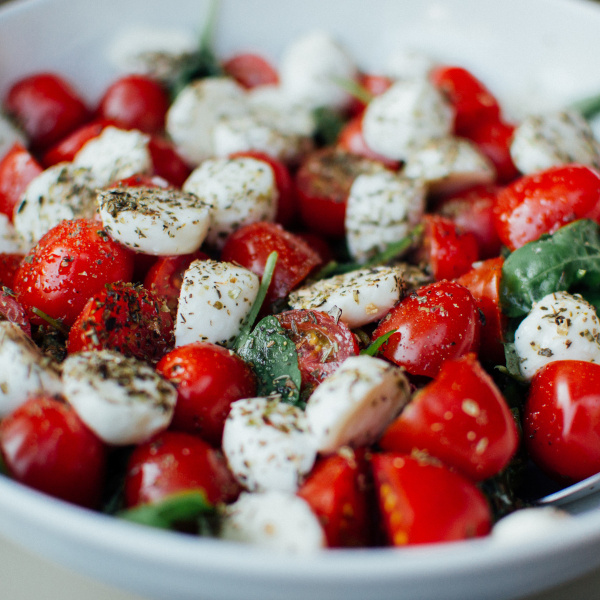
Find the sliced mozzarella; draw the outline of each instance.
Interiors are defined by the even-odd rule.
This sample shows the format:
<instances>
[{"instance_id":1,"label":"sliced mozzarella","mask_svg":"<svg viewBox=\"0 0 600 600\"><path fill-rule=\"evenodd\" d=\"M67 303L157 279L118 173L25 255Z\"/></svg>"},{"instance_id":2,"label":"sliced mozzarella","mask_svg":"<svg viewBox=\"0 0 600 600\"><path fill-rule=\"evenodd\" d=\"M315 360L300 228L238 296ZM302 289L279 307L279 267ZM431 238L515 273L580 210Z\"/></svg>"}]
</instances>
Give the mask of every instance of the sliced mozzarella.
<instances>
[{"instance_id":1,"label":"sliced mozzarella","mask_svg":"<svg viewBox=\"0 0 600 600\"><path fill-rule=\"evenodd\" d=\"M205 341L225 345L235 339L256 298L260 282L258 276L243 267L230 263L211 260L195 260L189 267L185 273L180 293L175 330L176 347L197 341Z\"/></svg>"},{"instance_id":2,"label":"sliced mozzarella","mask_svg":"<svg viewBox=\"0 0 600 600\"><path fill-rule=\"evenodd\" d=\"M167 113L166 122L166 131L175 144L180 155L192 166L196 166L202 161L214 155L213 140L213 129L220 119L227 116L245 114L247 110L246 91L231 78L224 78L211 77L194 81L184 88L177 96Z\"/></svg>"},{"instance_id":3,"label":"sliced mozzarella","mask_svg":"<svg viewBox=\"0 0 600 600\"><path fill-rule=\"evenodd\" d=\"M251 491L277 490L292 492L296 491L302 477L310 471L316 458L316 452L306 431L305 414L301 409L281 401L279 396L243 399L232 403L230 411L225 423L222 446L230 468L238 482Z\"/></svg>"},{"instance_id":4,"label":"sliced mozzarella","mask_svg":"<svg viewBox=\"0 0 600 600\"><path fill-rule=\"evenodd\" d=\"M178 255L192 253L200 247L207 234L211 217L211 207L203 202L195 195L176 189L148 188L144 187L116 187L99 191L97 198L99 211L104 227L111 237L128 247L146 254L157 255Z\"/></svg>"},{"instance_id":5,"label":"sliced mozzarella","mask_svg":"<svg viewBox=\"0 0 600 600\"><path fill-rule=\"evenodd\" d=\"M595 167L600 167L600 143L595 139L593 131L588 122L578 113L574 111L561 111L538 115L532 115L524 118L514 132L510 149L510 153L515 165L522 173L527 174L547 169L551 167L572 163L578 163Z\"/></svg>"},{"instance_id":6,"label":"sliced mozzarella","mask_svg":"<svg viewBox=\"0 0 600 600\"><path fill-rule=\"evenodd\" d=\"M388 76L394 79L404 79L427 78L436 63L433 58L423 52L409 49L401 49L392 53L388 58L382 71Z\"/></svg>"},{"instance_id":7,"label":"sliced mozzarella","mask_svg":"<svg viewBox=\"0 0 600 600\"><path fill-rule=\"evenodd\" d=\"M386 314L400 298L405 289L405 283L402 276L404 271L402 267L379 266L379 267L366 268L324 279L298 289L290 293L288 301L292 308L310 310L314 309L326 312L337 309L341 310L341 320L352 329L378 320Z\"/></svg>"},{"instance_id":8,"label":"sliced mozzarella","mask_svg":"<svg viewBox=\"0 0 600 600\"><path fill-rule=\"evenodd\" d=\"M410 385L402 369L381 359L365 355L347 358L337 370L320 384L309 398L306 408L306 416L309 432L318 451L325 454L333 453L345 446L357 447L374 443L393 419L400 413L410 398Z\"/></svg>"},{"instance_id":9,"label":"sliced mozzarella","mask_svg":"<svg viewBox=\"0 0 600 600\"><path fill-rule=\"evenodd\" d=\"M338 81L351 81L357 78L358 72L355 62L345 49L325 32L315 31L296 39L286 48L280 64L280 81L282 87L290 98L294 98L300 103L312 108L323 107L342 109L347 107L351 98Z\"/></svg>"},{"instance_id":10,"label":"sliced mozzarella","mask_svg":"<svg viewBox=\"0 0 600 600\"><path fill-rule=\"evenodd\" d=\"M352 257L359 262L365 262L375 254L385 249L390 243L398 241L407 236L412 228L419 223L424 213L426 204L426 188L420 181L403 177L391 172L383 172L359 175L352 184L346 207L345 226L348 249Z\"/></svg>"},{"instance_id":11,"label":"sliced mozzarella","mask_svg":"<svg viewBox=\"0 0 600 600\"><path fill-rule=\"evenodd\" d=\"M396 160L406 160L414 149L422 146L430 140L449 135L453 126L453 110L443 96L432 83L425 78L398 80L387 91L373 99L367 106L363 119L363 133L367 144L371 149L388 158Z\"/></svg>"},{"instance_id":12,"label":"sliced mozzarella","mask_svg":"<svg viewBox=\"0 0 600 600\"><path fill-rule=\"evenodd\" d=\"M84 167L90 170L95 178L97 187L102 187L136 174L150 173L153 165L151 156L148 147L149 137L138 130L124 130L111 126L104 129L100 135L88 141L76 154L73 162L77 166Z\"/></svg>"},{"instance_id":13,"label":"sliced mozzarella","mask_svg":"<svg viewBox=\"0 0 600 600\"><path fill-rule=\"evenodd\" d=\"M595 308L578 295L572 295L566 292L556 292L546 296L534 304L530 312L520 324L515 333L515 349L519 359L521 373L530 380L540 368L551 362L558 360L579 360L600 363L600 326Z\"/></svg>"},{"instance_id":14,"label":"sliced mozzarella","mask_svg":"<svg viewBox=\"0 0 600 600\"><path fill-rule=\"evenodd\" d=\"M220 538L228 540L246 543L279 551L294 553L312 553L326 546L326 538L320 522L305 500L293 494L277 491L268 492L242 493L238 500L224 509Z\"/></svg>"},{"instance_id":15,"label":"sliced mozzarella","mask_svg":"<svg viewBox=\"0 0 600 600\"><path fill-rule=\"evenodd\" d=\"M2 158L11 148L17 142L25 146L27 145L26 137L23 133L7 116L0 112L0 158Z\"/></svg>"},{"instance_id":16,"label":"sliced mozzarella","mask_svg":"<svg viewBox=\"0 0 600 600\"><path fill-rule=\"evenodd\" d=\"M460 138L448 136L431 140L408 156L402 173L407 177L424 180L431 194L448 194L477 185L493 182L496 175L495 168L489 159L479 151L477 147L468 140Z\"/></svg>"},{"instance_id":17,"label":"sliced mozzarella","mask_svg":"<svg viewBox=\"0 0 600 600\"><path fill-rule=\"evenodd\" d=\"M203 202L212 206L212 222L207 235L207 243L218 248L222 247L227 237L240 226L260 221L273 221L277 210L278 192L272 168L265 161L244 157L234 159L220 158L206 160L191 173L183 186L184 191L193 193Z\"/></svg>"},{"instance_id":18,"label":"sliced mozzarella","mask_svg":"<svg viewBox=\"0 0 600 600\"><path fill-rule=\"evenodd\" d=\"M59 395L62 391L62 386L59 367L50 359L44 356L40 350L18 325L7 321L0 321L0 417L4 417L33 396L40 394L51 395Z\"/></svg>"},{"instance_id":19,"label":"sliced mozzarella","mask_svg":"<svg viewBox=\"0 0 600 600\"><path fill-rule=\"evenodd\" d=\"M96 181L89 169L65 162L52 166L41 173L30 182L20 202L15 208L14 219L14 227L26 245L33 246L45 233L64 220L69 220L79 218L92 218L96 212L95 185Z\"/></svg>"},{"instance_id":20,"label":"sliced mozzarella","mask_svg":"<svg viewBox=\"0 0 600 600\"><path fill-rule=\"evenodd\" d=\"M7 215L0 213L0 253L26 253L29 245L23 242Z\"/></svg>"},{"instance_id":21,"label":"sliced mozzarella","mask_svg":"<svg viewBox=\"0 0 600 600\"><path fill-rule=\"evenodd\" d=\"M570 514L563 510L550 506L543 507L529 507L514 512L500 519L493 527L492 534L494 542L521 544L538 537L542 537L555 530L557 526L569 527Z\"/></svg>"},{"instance_id":22,"label":"sliced mozzarella","mask_svg":"<svg viewBox=\"0 0 600 600\"><path fill-rule=\"evenodd\" d=\"M84 423L101 439L110 445L123 445L138 444L145 441L155 434L167 428L171 421L177 398L177 391L171 383L165 380L149 365L134 358L124 356L116 351L102 350L77 353L67 357L62 366L62 376L64 395Z\"/></svg>"}]
</instances>

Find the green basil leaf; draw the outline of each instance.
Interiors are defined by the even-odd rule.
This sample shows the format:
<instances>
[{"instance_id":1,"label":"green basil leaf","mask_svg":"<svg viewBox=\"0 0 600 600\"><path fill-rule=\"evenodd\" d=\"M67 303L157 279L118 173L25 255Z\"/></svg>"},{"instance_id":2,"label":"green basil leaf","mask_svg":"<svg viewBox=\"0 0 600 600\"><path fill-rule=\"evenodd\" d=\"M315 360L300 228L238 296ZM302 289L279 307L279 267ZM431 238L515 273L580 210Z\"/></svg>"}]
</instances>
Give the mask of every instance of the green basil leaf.
<instances>
[{"instance_id":1,"label":"green basil leaf","mask_svg":"<svg viewBox=\"0 0 600 600\"><path fill-rule=\"evenodd\" d=\"M375 356L378 352L380 348L393 334L397 332L397 329L393 329L380 336L373 341L368 347L360 351L361 355Z\"/></svg>"},{"instance_id":2,"label":"green basil leaf","mask_svg":"<svg viewBox=\"0 0 600 600\"><path fill-rule=\"evenodd\" d=\"M340 133L346 123L346 119L337 112L327 107L321 107L313 110L313 116L315 120L315 131L314 138L317 145L322 146L328 146L336 143Z\"/></svg>"}]
</instances>

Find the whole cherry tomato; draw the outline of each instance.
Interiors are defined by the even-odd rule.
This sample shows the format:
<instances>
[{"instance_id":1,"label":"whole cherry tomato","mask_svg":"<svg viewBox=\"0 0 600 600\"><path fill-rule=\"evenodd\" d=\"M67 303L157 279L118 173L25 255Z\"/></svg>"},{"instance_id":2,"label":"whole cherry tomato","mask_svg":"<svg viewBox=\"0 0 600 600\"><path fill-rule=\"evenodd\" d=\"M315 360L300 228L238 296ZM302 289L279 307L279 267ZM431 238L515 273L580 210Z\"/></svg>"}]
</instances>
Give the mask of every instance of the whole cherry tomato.
<instances>
[{"instance_id":1,"label":"whole cherry tomato","mask_svg":"<svg viewBox=\"0 0 600 600\"><path fill-rule=\"evenodd\" d=\"M21 144L17 142L12 147L4 156L0 162L0 213L6 214L12 222L15 207L20 201L22 195L31 181L42 172L42 168L34 158Z\"/></svg>"},{"instance_id":2,"label":"whole cherry tomato","mask_svg":"<svg viewBox=\"0 0 600 600\"><path fill-rule=\"evenodd\" d=\"M242 53L231 57L224 62L222 66L226 74L233 78L246 89L250 89L264 85L277 85L279 82L279 77L275 68L263 57L259 55L251 53Z\"/></svg>"},{"instance_id":3,"label":"whole cherry tomato","mask_svg":"<svg viewBox=\"0 0 600 600\"><path fill-rule=\"evenodd\" d=\"M177 152L173 143L167 139L154 134L149 140L148 149L150 153L152 161L154 174L165 179L171 184L177 187L181 187L192 171L189 166Z\"/></svg>"}]
</instances>

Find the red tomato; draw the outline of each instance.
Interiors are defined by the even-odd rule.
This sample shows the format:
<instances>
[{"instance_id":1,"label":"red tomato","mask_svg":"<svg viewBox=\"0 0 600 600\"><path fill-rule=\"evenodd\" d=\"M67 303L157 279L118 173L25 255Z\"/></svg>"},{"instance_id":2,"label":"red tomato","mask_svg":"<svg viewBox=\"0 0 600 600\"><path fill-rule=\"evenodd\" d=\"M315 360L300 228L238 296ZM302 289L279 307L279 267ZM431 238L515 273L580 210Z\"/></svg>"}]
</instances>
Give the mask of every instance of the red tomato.
<instances>
[{"instance_id":1,"label":"red tomato","mask_svg":"<svg viewBox=\"0 0 600 600\"><path fill-rule=\"evenodd\" d=\"M221 260L237 263L262 277L269 254L275 251L279 254L273 275L265 301L266 306L279 299L286 297L290 291L299 285L320 262L320 256L300 238L289 232L277 224L265 222L258 222L241 227L227 238L221 254Z\"/></svg>"},{"instance_id":2,"label":"red tomato","mask_svg":"<svg viewBox=\"0 0 600 600\"><path fill-rule=\"evenodd\" d=\"M256 381L252 369L233 352L217 345L205 342L197 342L176 348L164 356L156 366L157 372L177 386L178 397L171 428L199 435L214 446L220 446L225 420L229 412L231 403L239 399L253 397L256 393Z\"/></svg>"},{"instance_id":3,"label":"red tomato","mask_svg":"<svg viewBox=\"0 0 600 600\"><path fill-rule=\"evenodd\" d=\"M134 74L122 77L114 82L108 87L100 101L97 112L99 118L111 121L118 127L125 129L137 129L146 133L157 134L164 130L165 116L170 104L167 91L159 82L144 75Z\"/></svg>"},{"instance_id":4,"label":"red tomato","mask_svg":"<svg viewBox=\"0 0 600 600\"><path fill-rule=\"evenodd\" d=\"M381 447L385 450L410 454L416 448L440 460L446 465L457 470L473 481L481 481L495 475L507 466L517 449L519 438L515 421L503 396L491 378L480 365L474 355L470 354L459 359L446 361L433 381L420 390L395 421L388 427L380 441Z\"/></svg>"},{"instance_id":5,"label":"red tomato","mask_svg":"<svg viewBox=\"0 0 600 600\"><path fill-rule=\"evenodd\" d=\"M389 360L405 368L410 374L435 377L446 360L455 359L471 352L476 352L479 346L480 328L480 318L476 301L465 287L451 281L441 281L420 288L406 297L392 309L373 332L372 340L392 330L397 330L381 348L380 353Z\"/></svg>"},{"instance_id":6,"label":"red tomato","mask_svg":"<svg viewBox=\"0 0 600 600\"><path fill-rule=\"evenodd\" d=\"M215 449L200 438L183 432L166 431L151 440L136 447L129 459L124 489L125 506L130 507L142 504L159 502L171 495L184 491L199 490L205 493L207 501L213 504L235 500L241 490L229 470L225 459L219 450Z\"/></svg>"},{"instance_id":7,"label":"red tomato","mask_svg":"<svg viewBox=\"0 0 600 600\"><path fill-rule=\"evenodd\" d=\"M91 296L71 328L67 343L67 349L69 353L87 350L112 349L120 352L125 355L152 362L158 362L174 345L173 322L169 311L163 300L143 287L120 281L105 285L103 289Z\"/></svg>"},{"instance_id":8,"label":"red tomato","mask_svg":"<svg viewBox=\"0 0 600 600\"><path fill-rule=\"evenodd\" d=\"M324 530L328 547L345 547L368 546L372 540L372 508L368 500L367 477L367 465L363 452L348 449L338 454L322 458L315 464L314 468L300 487L297 494L307 502L319 519Z\"/></svg>"},{"instance_id":9,"label":"red tomato","mask_svg":"<svg viewBox=\"0 0 600 600\"><path fill-rule=\"evenodd\" d=\"M387 76L365 73L361 73L358 78L357 83L367 95L372 98L380 95L392 86L393 80ZM367 104L363 101L355 97L353 97L349 111L353 115L361 115Z\"/></svg>"},{"instance_id":10,"label":"red tomato","mask_svg":"<svg viewBox=\"0 0 600 600\"><path fill-rule=\"evenodd\" d=\"M11 295L0 289L0 321L6 320L17 325L31 338L31 326L25 310L21 304Z\"/></svg>"},{"instance_id":11,"label":"red tomato","mask_svg":"<svg viewBox=\"0 0 600 600\"><path fill-rule=\"evenodd\" d=\"M319 255L321 264L325 265L334 259L334 256L331 248L328 242L321 236L312 232L303 231L301 232L296 232L295 235L303 240Z\"/></svg>"},{"instance_id":12,"label":"red tomato","mask_svg":"<svg viewBox=\"0 0 600 600\"><path fill-rule=\"evenodd\" d=\"M30 182L38 175L42 172L42 168L29 152L20 143L15 143L9 151L4 156L0 162L0 213L6 214L12 222L15 207L19 204L22 195Z\"/></svg>"},{"instance_id":13,"label":"red tomato","mask_svg":"<svg viewBox=\"0 0 600 600\"><path fill-rule=\"evenodd\" d=\"M80 96L65 79L55 73L38 73L21 79L12 85L6 97L4 107L7 112L18 122L25 132L33 148L38 149L46 148L62 139L84 123L90 119L90 112Z\"/></svg>"},{"instance_id":14,"label":"red tomato","mask_svg":"<svg viewBox=\"0 0 600 600\"><path fill-rule=\"evenodd\" d=\"M172 142L164 138L155 135L150 138L148 147L151 157L153 165L153 172L166 180L171 184L177 187L181 187L191 173L191 169L177 152Z\"/></svg>"},{"instance_id":15,"label":"red tomato","mask_svg":"<svg viewBox=\"0 0 600 600\"><path fill-rule=\"evenodd\" d=\"M326 313L297 309L282 312L276 315L280 323L287 331L297 350L303 390L309 391L337 369L347 357L358 355L359 349L355 336L345 324Z\"/></svg>"},{"instance_id":16,"label":"red tomato","mask_svg":"<svg viewBox=\"0 0 600 600\"><path fill-rule=\"evenodd\" d=\"M543 470L555 478L568 482L579 481L600 471L600 365L588 362L560 360L548 364L537 372L532 380L523 415L524 439L531 458Z\"/></svg>"},{"instance_id":17,"label":"red tomato","mask_svg":"<svg viewBox=\"0 0 600 600\"><path fill-rule=\"evenodd\" d=\"M86 427L69 404L50 397L36 397L29 400L0 422L0 450L10 476L21 483L61 499L90 508L98 508L103 487L106 465L106 453L104 444Z\"/></svg>"},{"instance_id":18,"label":"red tomato","mask_svg":"<svg viewBox=\"0 0 600 600\"><path fill-rule=\"evenodd\" d=\"M14 287L16 274L25 255L14 253L0 253L0 287L5 287L12 290Z\"/></svg>"},{"instance_id":19,"label":"red tomato","mask_svg":"<svg viewBox=\"0 0 600 600\"><path fill-rule=\"evenodd\" d=\"M561 227L575 220L584 218L593 220L600 223L600 172L589 167L575 164L553 167L544 171L521 177L500 191L494 209L494 214L497 232L501 240L511 251L539 238L542 234L554 232Z\"/></svg>"},{"instance_id":20,"label":"red tomato","mask_svg":"<svg viewBox=\"0 0 600 600\"><path fill-rule=\"evenodd\" d=\"M266 59L259 55L250 53L243 53L234 56L225 61L222 66L225 73L236 80L238 83L247 89L251 89L263 85L277 85L280 81L276 70Z\"/></svg>"},{"instance_id":21,"label":"red tomato","mask_svg":"<svg viewBox=\"0 0 600 600\"><path fill-rule=\"evenodd\" d=\"M389 543L394 546L455 541L487 535L491 531L492 515L486 499L482 493L471 481L439 464L396 453L385 453L372 456L372 466L383 524Z\"/></svg>"},{"instance_id":22,"label":"red tomato","mask_svg":"<svg viewBox=\"0 0 600 600\"><path fill-rule=\"evenodd\" d=\"M72 221L64 221L49 231L23 260L16 274L14 289L20 302L25 306L33 323L40 324L40 319L31 310L37 308L55 319L60 319L68 326L72 325L90 297L110 282L130 280L133 272L133 253L110 238L97 222L79 219Z\"/></svg>"},{"instance_id":23,"label":"red tomato","mask_svg":"<svg viewBox=\"0 0 600 600\"><path fill-rule=\"evenodd\" d=\"M507 324L507 318L502 312L500 305L500 284L502 276L502 267L505 260L501 257L495 257L482 262L456 280L460 284L466 287L476 300L479 308L484 317L481 328L480 357L484 360L500 364L504 364L505 356L503 342Z\"/></svg>"}]
</instances>

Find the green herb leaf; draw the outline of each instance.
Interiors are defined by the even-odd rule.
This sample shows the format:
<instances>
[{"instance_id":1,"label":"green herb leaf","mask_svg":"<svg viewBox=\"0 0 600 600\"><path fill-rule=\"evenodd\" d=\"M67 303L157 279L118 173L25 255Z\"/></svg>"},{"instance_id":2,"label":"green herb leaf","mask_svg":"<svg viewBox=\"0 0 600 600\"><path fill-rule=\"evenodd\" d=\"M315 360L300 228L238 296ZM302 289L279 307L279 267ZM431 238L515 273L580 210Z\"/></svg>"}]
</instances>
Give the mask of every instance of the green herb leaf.
<instances>
[{"instance_id":1,"label":"green herb leaf","mask_svg":"<svg viewBox=\"0 0 600 600\"><path fill-rule=\"evenodd\" d=\"M315 120L315 130L314 137L315 141L318 146L328 146L336 143L340 133L346 123L346 119L336 111L326 107L319 107L313 111L313 116Z\"/></svg>"},{"instance_id":2,"label":"green herb leaf","mask_svg":"<svg viewBox=\"0 0 600 600\"><path fill-rule=\"evenodd\" d=\"M365 104L367 104L374 98L373 94L356 80L354 79L347 79L336 77L331 80L343 90L356 99Z\"/></svg>"},{"instance_id":3,"label":"green herb leaf","mask_svg":"<svg viewBox=\"0 0 600 600\"><path fill-rule=\"evenodd\" d=\"M600 112L600 95L594 95L596 96L587 97L579 100L571 105L571 108L579 112L585 119L589 120L597 116Z\"/></svg>"},{"instance_id":4,"label":"green herb leaf","mask_svg":"<svg viewBox=\"0 0 600 600\"><path fill-rule=\"evenodd\" d=\"M397 329L393 329L380 336L376 339L366 348L360 351L361 355L375 356L378 352L381 346L395 333L396 333Z\"/></svg>"}]
</instances>

